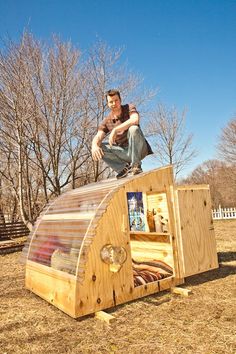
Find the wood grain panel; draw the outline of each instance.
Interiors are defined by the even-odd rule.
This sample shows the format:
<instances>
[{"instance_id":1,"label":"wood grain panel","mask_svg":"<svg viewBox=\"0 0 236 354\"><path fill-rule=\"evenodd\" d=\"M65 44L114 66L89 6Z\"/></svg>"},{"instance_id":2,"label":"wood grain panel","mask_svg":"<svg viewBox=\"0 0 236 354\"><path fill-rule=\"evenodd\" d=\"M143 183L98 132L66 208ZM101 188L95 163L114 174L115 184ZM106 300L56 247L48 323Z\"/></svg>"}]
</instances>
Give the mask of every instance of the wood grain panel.
<instances>
[{"instance_id":1,"label":"wood grain panel","mask_svg":"<svg viewBox=\"0 0 236 354\"><path fill-rule=\"evenodd\" d=\"M180 226L183 251L184 275L187 276L200 273L218 267L218 263L216 249L216 244L214 232L213 222L211 214L211 203L209 189L195 189L192 185L192 189L178 189L179 212L180 218Z\"/></svg>"}]
</instances>

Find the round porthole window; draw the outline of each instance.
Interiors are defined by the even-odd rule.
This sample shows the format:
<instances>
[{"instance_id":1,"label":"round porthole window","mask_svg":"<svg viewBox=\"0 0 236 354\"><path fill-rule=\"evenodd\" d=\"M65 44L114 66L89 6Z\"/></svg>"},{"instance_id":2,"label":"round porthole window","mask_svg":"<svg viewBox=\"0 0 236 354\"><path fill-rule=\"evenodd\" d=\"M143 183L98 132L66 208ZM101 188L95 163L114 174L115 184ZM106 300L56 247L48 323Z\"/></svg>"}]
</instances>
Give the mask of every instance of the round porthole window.
<instances>
[{"instance_id":1,"label":"round porthole window","mask_svg":"<svg viewBox=\"0 0 236 354\"><path fill-rule=\"evenodd\" d=\"M107 264L110 265L110 270L114 272L117 272L121 267L126 260L127 258L127 253L124 247L120 247L111 245L112 244L107 244L101 249L100 254L102 261Z\"/></svg>"}]
</instances>

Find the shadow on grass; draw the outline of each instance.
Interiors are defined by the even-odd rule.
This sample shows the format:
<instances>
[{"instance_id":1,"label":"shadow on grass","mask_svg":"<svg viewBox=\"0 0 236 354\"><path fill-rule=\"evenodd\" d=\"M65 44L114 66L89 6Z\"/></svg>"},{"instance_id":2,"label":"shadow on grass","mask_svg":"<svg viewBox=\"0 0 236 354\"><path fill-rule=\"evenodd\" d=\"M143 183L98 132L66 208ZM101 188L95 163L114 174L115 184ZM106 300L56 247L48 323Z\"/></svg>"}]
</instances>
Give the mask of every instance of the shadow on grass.
<instances>
[{"instance_id":1,"label":"shadow on grass","mask_svg":"<svg viewBox=\"0 0 236 354\"><path fill-rule=\"evenodd\" d=\"M218 257L219 263L223 262L227 262L236 261L236 252L233 252L229 251L227 252L218 252Z\"/></svg>"},{"instance_id":2,"label":"shadow on grass","mask_svg":"<svg viewBox=\"0 0 236 354\"><path fill-rule=\"evenodd\" d=\"M219 268L202 273L188 277L187 277L184 285L186 286L191 285L198 285L219 279L225 278L231 275L235 275L236 273L236 266L227 264L219 263Z\"/></svg>"}]
</instances>

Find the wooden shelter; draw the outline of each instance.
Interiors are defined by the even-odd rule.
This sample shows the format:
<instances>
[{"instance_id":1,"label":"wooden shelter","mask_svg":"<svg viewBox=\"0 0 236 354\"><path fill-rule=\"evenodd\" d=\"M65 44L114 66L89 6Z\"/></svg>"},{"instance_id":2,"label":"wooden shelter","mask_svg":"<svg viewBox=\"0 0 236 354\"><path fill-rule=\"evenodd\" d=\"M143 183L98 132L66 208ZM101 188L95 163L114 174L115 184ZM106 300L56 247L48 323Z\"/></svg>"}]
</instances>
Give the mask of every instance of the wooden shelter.
<instances>
[{"instance_id":1,"label":"wooden shelter","mask_svg":"<svg viewBox=\"0 0 236 354\"><path fill-rule=\"evenodd\" d=\"M63 194L50 204L39 217L23 252L26 258L26 287L71 316L76 318L127 302L184 283L184 277L218 267L209 190L208 186L197 186L175 187L173 181L172 166L162 168L119 180L109 179L81 187Z\"/></svg>"}]
</instances>

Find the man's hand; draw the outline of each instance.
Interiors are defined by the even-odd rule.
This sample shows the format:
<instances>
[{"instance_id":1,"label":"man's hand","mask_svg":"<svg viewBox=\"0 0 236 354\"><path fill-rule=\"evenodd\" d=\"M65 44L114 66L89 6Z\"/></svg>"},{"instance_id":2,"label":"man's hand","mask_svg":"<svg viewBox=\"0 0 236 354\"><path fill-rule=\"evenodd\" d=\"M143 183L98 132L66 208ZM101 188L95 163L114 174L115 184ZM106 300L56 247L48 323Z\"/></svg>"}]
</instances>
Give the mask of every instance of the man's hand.
<instances>
[{"instance_id":1,"label":"man's hand","mask_svg":"<svg viewBox=\"0 0 236 354\"><path fill-rule=\"evenodd\" d=\"M94 161L99 161L104 155L104 153L101 147L100 148L101 143L105 136L105 133L101 130L97 132L97 133L93 139L92 144L92 157Z\"/></svg>"},{"instance_id":2,"label":"man's hand","mask_svg":"<svg viewBox=\"0 0 236 354\"><path fill-rule=\"evenodd\" d=\"M99 146L92 146L92 156L94 161L98 161L103 158L104 153L101 147Z\"/></svg>"},{"instance_id":3,"label":"man's hand","mask_svg":"<svg viewBox=\"0 0 236 354\"><path fill-rule=\"evenodd\" d=\"M115 127L111 132L109 138L109 145L112 146L115 142L115 140L117 133L115 129Z\"/></svg>"}]
</instances>

